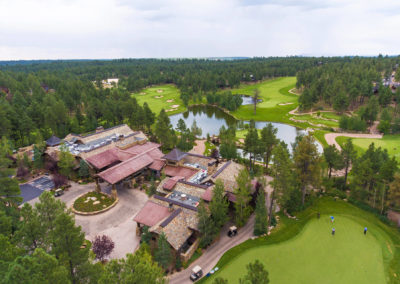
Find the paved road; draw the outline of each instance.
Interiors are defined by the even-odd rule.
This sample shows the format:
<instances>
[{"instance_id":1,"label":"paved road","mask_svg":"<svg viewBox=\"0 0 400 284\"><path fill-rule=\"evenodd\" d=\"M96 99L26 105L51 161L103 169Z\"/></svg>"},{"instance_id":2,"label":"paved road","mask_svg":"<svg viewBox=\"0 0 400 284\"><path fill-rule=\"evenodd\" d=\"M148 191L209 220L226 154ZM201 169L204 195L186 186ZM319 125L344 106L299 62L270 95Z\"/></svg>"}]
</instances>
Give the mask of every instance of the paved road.
<instances>
[{"instance_id":1,"label":"paved road","mask_svg":"<svg viewBox=\"0 0 400 284\"><path fill-rule=\"evenodd\" d=\"M128 253L133 253L136 249L139 243L140 239L136 234L136 223L132 221L134 217L143 206L148 198L144 192L132 189L118 188L119 201L117 205L108 211L97 215L89 216L75 215L75 221L78 226L81 226L86 238L92 241L96 235L107 235L115 242L115 247L109 258L123 258ZM71 187L59 198L66 203L67 207L71 206L76 198L80 195L95 189L95 184L91 183L86 185L80 185L71 181ZM108 192L111 190L104 182L101 186L103 191ZM32 204L39 201L37 198L28 202Z\"/></svg>"},{"instance_id":2,"label":"paved road","mask_svg":"<svg viewBox=\"0 0 400 284\"><path fill-rule=\"evenodd\" d=\"M205 251L202 256L195 261L186 269L178 273L176 273L170 276L169 283L172 284L177 284L192 283L189 278L193 267L199 265L202 269L205 276L211 269L213 269L223 254L232 247L236 246L252 237L253 237L254 221L254 213L249 219L247 223L243 228L239 229L237 237L229 238L227 235L228 228L233 224L228 224L224 226L221 232L220 238Z\"/></svg>"}]
</instances>

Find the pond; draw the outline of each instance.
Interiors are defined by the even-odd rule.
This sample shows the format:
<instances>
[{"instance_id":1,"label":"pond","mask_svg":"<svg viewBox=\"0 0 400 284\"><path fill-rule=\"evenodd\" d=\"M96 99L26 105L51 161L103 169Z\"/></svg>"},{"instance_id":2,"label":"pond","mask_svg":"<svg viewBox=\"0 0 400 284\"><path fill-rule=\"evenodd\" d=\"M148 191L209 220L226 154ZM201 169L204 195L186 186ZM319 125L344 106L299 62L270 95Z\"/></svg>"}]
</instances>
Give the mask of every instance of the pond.
<instances>
[{"instance_id":1,"label":"pond","mask_svg":"<svg viewBox=\"0 0 400 284\"><path fill-rule=\"evenodd\" d=\"M254 102L253 97L244 95L240 96L242 97L242 105L252 105ZM257 102L258 103L262 102L262 100L260 99L258 99Z\"/></svg>"},{"instance_id":2,"label":"pond","mask_svg":"<svg viewBox=\"0 0 400 284\"><path fill-rule=\"evenodd\" d=\"M195 119L198 127L202 128L202 136L206 138L207 132L210 136L219 134L219 129L223 126L227 127L233 125L237 126L239 121L230 115L218 108L210 106L192 106L186 112L170 116L171 123L175 129L179 120L181 117L189 128ZM287 124L271 122L273 126L278 128L277 137L285 142L291 149L291 143L294 143L296 136L307 133L306 131ZM269 122L261 121L255 121L256 128L261 129ZM322 146L318 143L319 152L322 152ZM244 121L244 123L248 123L248 121Z\"/></svg>"}]
</instances>

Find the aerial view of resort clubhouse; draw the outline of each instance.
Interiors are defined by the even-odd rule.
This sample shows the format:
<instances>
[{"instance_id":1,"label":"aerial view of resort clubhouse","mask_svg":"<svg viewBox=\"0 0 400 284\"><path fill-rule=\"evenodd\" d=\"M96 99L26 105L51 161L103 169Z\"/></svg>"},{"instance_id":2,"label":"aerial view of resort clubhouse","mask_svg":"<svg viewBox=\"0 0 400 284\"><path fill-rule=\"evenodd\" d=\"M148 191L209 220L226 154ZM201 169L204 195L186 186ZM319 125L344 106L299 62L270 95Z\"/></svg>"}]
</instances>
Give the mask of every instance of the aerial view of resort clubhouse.
<instances>
[{"instance_id":1,"label":"aerial view of resort clubhouse","mask_svg":"<svg viewBox=\"0 0 400 284\"><path fill-rule=\"evenodd\" d=\"M395 35L400 19L394 11L400 7L396 1L260 1L243 0L203 1L96 1L4 0L0 5L3 14L0 23L0 284L107 284L111 283L134 284L268 284L369 284L400 283L400 40Z\"/></svg>"}]
</instances>

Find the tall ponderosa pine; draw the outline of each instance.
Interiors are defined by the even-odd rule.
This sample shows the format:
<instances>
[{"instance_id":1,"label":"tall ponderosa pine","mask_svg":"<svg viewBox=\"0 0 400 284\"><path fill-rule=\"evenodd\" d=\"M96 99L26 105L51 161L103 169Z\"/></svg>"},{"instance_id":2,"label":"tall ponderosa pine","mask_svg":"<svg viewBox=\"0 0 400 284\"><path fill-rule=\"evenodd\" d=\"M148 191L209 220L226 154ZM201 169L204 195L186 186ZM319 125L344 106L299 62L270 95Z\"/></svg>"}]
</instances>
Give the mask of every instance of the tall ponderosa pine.
<instances>
[{"instance_id":1,"label":"tall ponderosa pine","mask_svg":"<svg viewBox=\"0 0 400 284\"><path fill-rule=\"evenodd\" d=\"M74 157L69 151L67 147L64 145L63 144L60 148L59 160L58 165L60 173L65 176L69 177L72 175L73 171L75 158Z\"/></svg>"},{"instance_id":2,"label":"tall ponderosa pine","mask_svg":"<svg viewBox=\"0 0 400 284\"><path fill-rule=\"evenodd\" d=\"M210 215L204 203L205 202L201 200L199 205L198 208L198 228L201 234L200 243L200 247L206 247L213 241L215 236L217 232L217 229L213 221L210 217Z\"/></svg>"},{"instance_id":3,"label":"tall ponderosa pine","mask_svg":"<svg viewBox=\"0 0 400 284\"><path fill-rule=\"evenodd\" d=\"M148 132L151 132L151 126L154 124L155 120L155 115L151 110L148 105L146 101L143 105L144 115L144 123L146 127Z\"/></svg>"},{"instance_id":4,"label":"tall ponderosa pine","mask_svg":"<svg viewBox=\"0 0 400 284\"><path fill-rule=\"evenodd\" d=\"M269 164L272 154L273 149L275 146L279 141L276 137L276 136L278 129L274 127L271 123L268 123L261 131L260 143L261 147L261 151L266 169L268 169Z\"/></svg>"},{"instance_id":5,"label":"tall ponderosa pine","mask_svg":"<svg viewBox=\"0 0 400 284\"><path fill-rule=\"evenodd\" d=\"M159 234L158 242L158 246L155 253L155 260L165 269L167 269L171 262L172 258L170 246L164 233Z\"/></svg>"},{"instance_id":6,"label":"tall ponderosa pine","mask_svg":"<svg viewBox=\"0 0 400 284\"><path fill-rule=\"evenodd\" d=\"M256 202L255 214L254 235L258 236L267 233L268 229L267 211L266 204L264 189L263 186L259 191Z\"/></svg>"},{"instance_id":7,"label":"tall ponderosa pine","mask_svg":"<svg viewBox=\"0 0 400 284\"><path fill-rule=\"evenodd\" d=\"M253 167L257 157L260 152L260 142L258 134L258 130L254 127L254 123L250 122L250 127L247 134L246 135L244 143L244 147L243 149L245 154L249 154L249 158L250 168L251 172L253 169Z\"/></svg>"},{"instance_id":8,"label":"tall ponderosa pine","mask_svg":"<svg viewBox=\"0 0 400 284\"><path fill-rule=\"evenodd\" d=\"M315 139L309 134L309 135L302 137L295 147L293 152L293 156L297 178L299 182L301 187L302 197L302 205L304 206L307 187L315 185L319 181L320 175L320 157L315 143Z\"/></svg>"},{"instance_id":9,"label":"tall ponderosa pine","mask_svg":"<svg viewBox=\"0 0 400 284\"><path fill-rule=\"evenodd\" d=\"M245 224L251 212L251 208L249 204L251 197L251 181L250 176L247 169L241 170L236 178L237 185L238 187L234 190L235 198L236 196L236 201L234 205L235 207L235 216L236 224L241 227Z\"/></svg>"},{"instance_id":10,"label":"tall ponderosa pine","mask_svg":"<svg viewBox=\"0 0 400 284\"><path fill-rule=\"evenodd\" d=\"M209 205L210 213L211 217L214 222L215 225L218 229L225 224L228 218L228 208L229 204L228 201L225 196L225 191L223 182L219 179L216 180L215 186L213 190L213 195Z\"/></svg>"},{"instance_id":11,"label":"tall ponderosa pine","mask_svg":"<svg viewBox=\"0 0 400 284\"><path fill-rule=\"evenodd\" d=\"M357 154L356 150L355 150L351 139L347 139L347 140L343 146L342 149L341 154L345 171L345 178L344 183L346 186L348 174L351 164L353 163L357 156Z\"/></svg>"},{"instance_id":12,"label":"tall ponderosa pine","mask_svg":"<svg viewBox=\"0 0 400 284\"><path fill-rule=\"evenodd\" d=\"M273 179L271 183L273 190L270 196L269 217L269 225L271 225L273 205L277 197L283 207L290 198L291 193L294 189L293 184L294 179L293 172L293 165L289 152L285 143L281 142L274 148L272 162L273 160L272 169L272 173L271 175Z\"/></svg>"},{"instance_id":13,"label":"tall ponderosa pine","mask_svg":"<svg viewBox=\"0 0 400 284\"><path fill-rule=\"evenodd\" d=\"M12 162L8 157L12 152L7 139L4 136L1 140L0 149L0 197L1 195L0 202L6 204L9 202L15 203L23 201L21 197L19 197L20 193L20 189L17 180L9 177L13 174L13 170L9 168Z\"/></svg>"},{"instance_id":14,"label":"tall ponderosa pine","mask_svg":"<svg viewBox=\"0 0 400 284\"><path fill-rule=\"evenodd\" d=\"M332 170L333 169L337 170L342 168L343 166L343 161L342 157L337 149L334 145L330 145L326 147L324 147L324 151L323 153L325 161L328 167L328 177L331 178Z\"/></svg>"},{"instance_id":15,"label":"tall ponderosa pine","mask_svg":"<svg viewBox=\"0 0 400 284\"><path fill-rule=\"evenodd\" d=\"M87 178L89 175L89 167L86 162L82 159L80 161L80 165L78 173L79 175L79 177L83 178Z\"/></svg>"},{"instance_id":16,"label":"tall ponderosa pine","mask_svg":"<svg viewBox=\"0 0 400 284\"><path fill-rule=\"evenodd\" d=\"M170 120L164 109L163 108L160 112L159 116L157 118L155 129L155 133L161 143L164 150L172 149L176 144L177 138L175 132L172 127Z\"/></svg>"}]
</instances>

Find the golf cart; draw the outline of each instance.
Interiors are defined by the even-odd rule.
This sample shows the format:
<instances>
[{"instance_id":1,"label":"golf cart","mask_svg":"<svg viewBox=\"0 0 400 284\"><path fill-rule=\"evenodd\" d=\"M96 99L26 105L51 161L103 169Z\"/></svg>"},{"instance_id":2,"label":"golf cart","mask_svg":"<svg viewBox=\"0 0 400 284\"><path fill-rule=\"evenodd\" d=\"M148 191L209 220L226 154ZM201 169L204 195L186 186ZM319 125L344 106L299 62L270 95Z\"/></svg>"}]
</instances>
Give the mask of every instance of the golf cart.
<instances>
[{"instance_id":1,"label":"golf cart","mask_svg":"<svg viewBox=\"0 0 400 284\"><path fill-rule=\"evenodd\" d=\"M192 280L194 282L201 278L203 276L203 272L200 266L198 265L196 265L192 270L192 274L190 276L190 280Z\"/></svg>"},{"instance_id":2,"label":"golf cart","mask_svg":"<svg viewBox=\"0 0 400 284\"><path fill-rule=\"evenodd\" d=\"M229 229L228 233L226 234L230 237L232 237L237 235L237 227L235 226L231 226Z\"/></svg>"},{"instance_id":3,"label":"golf cart","mask_svg":"<svg viewBox=\"0 0 400 284\"><path fill-rule=\"evenodd\" d=\"M56 189L54 192L54 196L57 197L58 197L64 194L64 190L60 188Z\"/></svg>"}]
</instances>

